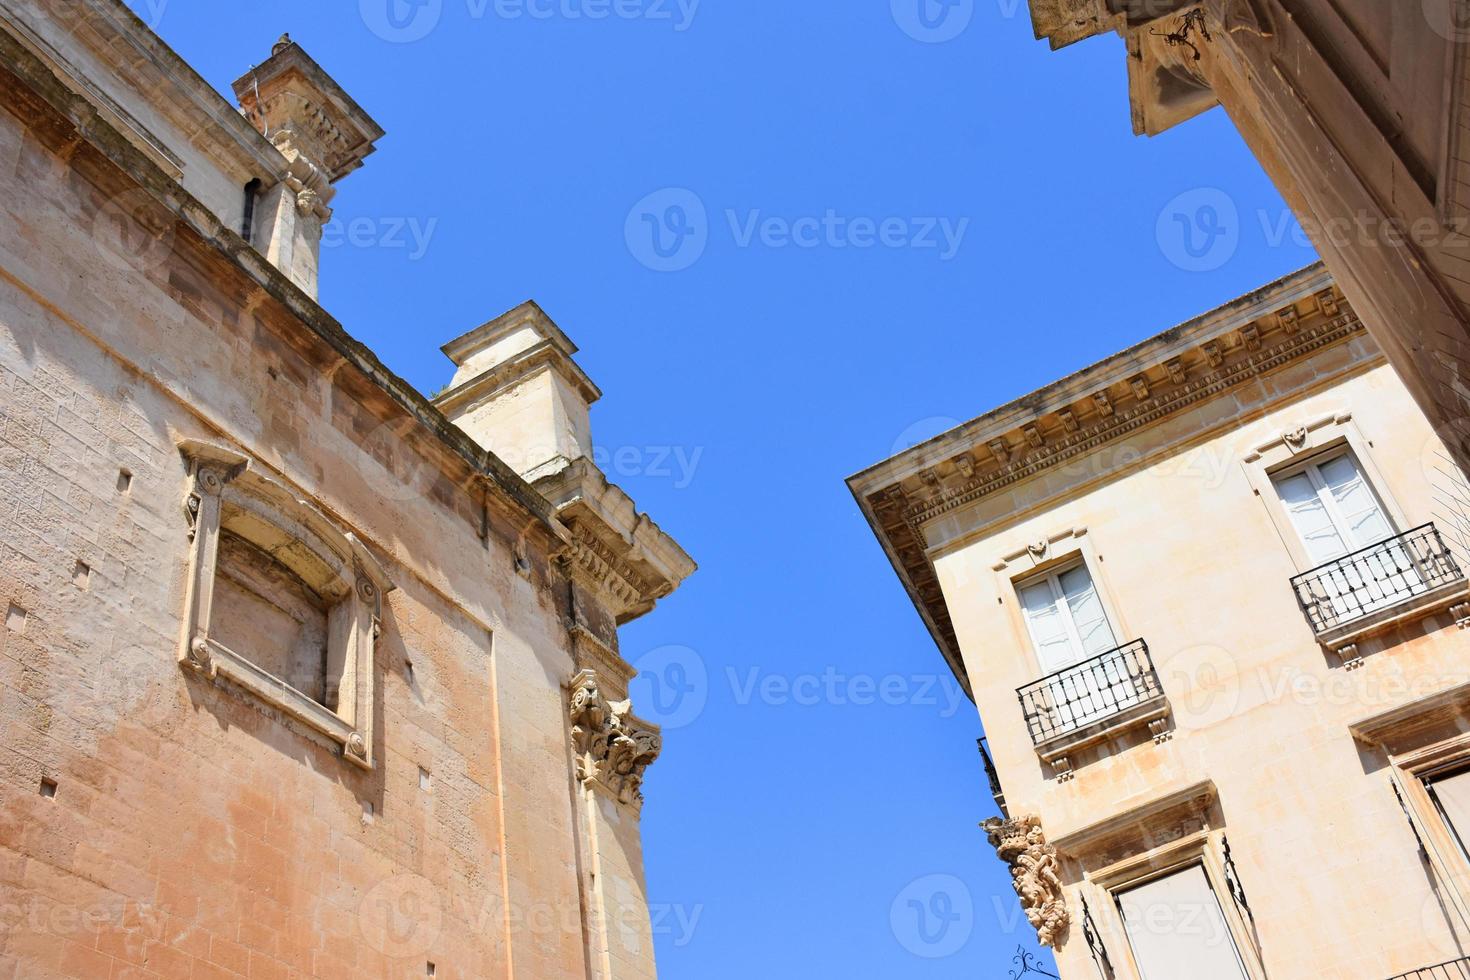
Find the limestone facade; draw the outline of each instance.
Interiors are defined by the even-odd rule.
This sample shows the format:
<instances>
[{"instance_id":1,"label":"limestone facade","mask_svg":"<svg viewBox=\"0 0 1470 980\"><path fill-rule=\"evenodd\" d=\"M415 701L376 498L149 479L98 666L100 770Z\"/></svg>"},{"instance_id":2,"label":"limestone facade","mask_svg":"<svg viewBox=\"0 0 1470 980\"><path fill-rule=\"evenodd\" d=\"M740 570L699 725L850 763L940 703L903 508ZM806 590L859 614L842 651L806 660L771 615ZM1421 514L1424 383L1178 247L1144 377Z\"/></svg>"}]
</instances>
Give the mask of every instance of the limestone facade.
<instances>
[{"instance_id":1,"label":"limestone facade","mask_svg":"<svg viewBox=\"0 0 1470 980\"><path fill-rule=\"evenodd\" d=\"M1158 134L1217 104L1223 107L1303 224L1328 267L1463 468L1470 469L1470 170L1470 0L1028 0L1035 34L1057 48L1103 33L1115 32L1125 40L1129 100L1135 133Z\"/></svg>"},{"instance_id":2,"label":"limestone facade","mask_svg":"<svg viewBox=\"0 0 1470 980\"><path fill-rule=\"evenodd\" d=\"M538 306L527 304L448 345L462 372L438 407L400 380L316 303L321 231L339 182L364 162L383 130L289 37L234 86L239 105L228 104L117 0L0 0L0 494L6 502L0 570L0 975L79 978L654 977L655 969L639 827L644 798L668 791L652 768L662 737L630 705L617 627L650 610L695 569L689 557L592 464L589 407L598 392L571 359L576 348ZM516 455L545 433L556 452Z\"/></svg>"},{"instance_id":3,"label":"limestone facade","mask_svg":"<svg viewBox=\"0 0 1470 980\"><path fill-rule=\"evenodd\" d=\"M848 481L887 555L984 722L1004 816L984 825L989 844L1012 869L1017 897L1040 940L1054 948L1064 980L1304 977L1386 980L1470 953L1470 812L1457 813L1458 777L1470 770L1469 566L1454 504L1434 488L1449 451L1326 270L1320 264L1282 279L874 466Z\"/></svg>"}]
</instances>

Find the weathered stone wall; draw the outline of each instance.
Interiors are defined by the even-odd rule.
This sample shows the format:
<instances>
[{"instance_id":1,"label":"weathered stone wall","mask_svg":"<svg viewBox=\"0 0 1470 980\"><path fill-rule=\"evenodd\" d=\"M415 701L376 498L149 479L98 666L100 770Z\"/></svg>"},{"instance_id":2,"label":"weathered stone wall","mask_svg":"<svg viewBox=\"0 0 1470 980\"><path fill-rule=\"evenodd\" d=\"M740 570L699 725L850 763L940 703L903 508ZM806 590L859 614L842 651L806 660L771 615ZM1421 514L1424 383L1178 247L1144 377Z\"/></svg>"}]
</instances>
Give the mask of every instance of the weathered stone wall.
<instances>
[{"instance_id":1,"label":"weathered stone wall","mask_svg":"<svg viewBox=\"0 0 1470 980\"><path fill-rule=\"evenodd\" d=\"M0 602L9 603L0 652L0 964L28 977L371 977L456 976L583 976L586 972L563 685L573 670L545 524L471 471L383 389L210 244L152 204L136 185L6 73L0 134L0 498L8 502L0 543ZM362 772L301 725L178 668L189 528L182 507L186 475L176 444L185 437L232 445L364 542L394 578L377 647L377 769Z\"/></svg>"},{"instance_id":2,"label":"weathered stone wall","mask_svg":"<svg viewBox=\"0 0 1470 980\"><path fill-rule=\"evenodd\" d=\"M1409 528L1435 517L1437 505L1429 476L1443 444L1370 339L1360 333L1241 390L1140 430L1084 459L1022 483L928 527L944 592L1012 815L1038 815L1052 842L1107 820L1147 822L1129 811L1208 779L1219 793L1214 826L1227 834L1271 977L1387 977L1461 955L1436 880L1419 858L1416 840L1380 760L1356 742L1349 726L1367 716L1470 681L1465 634L1444 611L1370 641L1361 668L1347 671L1315 642L1288 581L1301 570L1247 473L1251 451L1308 421L1350 414L1389 499ZM1118 640L1146 639L1171 710L1170 738L1156 745L1144 730L1077 752L1068 781L1039 760L1017 702L1017 689L1042 677L1008 576L1028 565L1027 546L1070 531L1088 543L1090 571L1109 604ZM1121 976L1133 976L1123 961L1127 944L1108 900L1062 846L1063 874L1073 924L1057 955L1065 978L1097 977L1080 920L1085 897ZM1155 827L1135 851L1119 851L1114 858L1168 850L1173 826ZM1020 552L1016 566L997 572L1001 557Z\"/></svg>"}]
</instances>

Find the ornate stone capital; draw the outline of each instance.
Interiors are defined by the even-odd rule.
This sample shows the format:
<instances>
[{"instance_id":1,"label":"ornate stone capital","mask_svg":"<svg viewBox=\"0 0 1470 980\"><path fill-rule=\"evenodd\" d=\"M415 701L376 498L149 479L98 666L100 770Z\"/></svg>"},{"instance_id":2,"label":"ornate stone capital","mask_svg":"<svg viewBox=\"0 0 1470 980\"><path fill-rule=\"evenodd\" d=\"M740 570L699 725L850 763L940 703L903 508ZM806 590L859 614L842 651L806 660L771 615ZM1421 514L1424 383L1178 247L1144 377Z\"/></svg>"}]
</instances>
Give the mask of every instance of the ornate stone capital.
<instances>
[{"instance_id":1,"label":"ornate stone capital","mask_svg":"<svg viewBox=\"0 0 1470 980\"><path fill-rule=\"evenodd\" d=\"M1060 870L1055 848L1047 842L1038 816L1023 816L1009 821L994 817L981 825L997 854L1011 869L1013 884L1027 919L1037 931L1040 944L1054 948L1058 946L1070 923L1070 913L1064 900Z\"/></svg>"},{"instance_id":2,"label":"ornate stone capital","mask_svg":"<svg viewBox=\"0 0 1470 980\"><path fill-rule=\"evenodd\" d=\"M641 787L646 769L660 754L662 743L660 731L656 726L642 721L632 714L630 701L607 701L595 671L583 670L574 677L569 686L568 707L573 745L577 758L577 776L584 783L599 782L622 803L641 809L643 798Z\"/></svg>"}]
</instances>

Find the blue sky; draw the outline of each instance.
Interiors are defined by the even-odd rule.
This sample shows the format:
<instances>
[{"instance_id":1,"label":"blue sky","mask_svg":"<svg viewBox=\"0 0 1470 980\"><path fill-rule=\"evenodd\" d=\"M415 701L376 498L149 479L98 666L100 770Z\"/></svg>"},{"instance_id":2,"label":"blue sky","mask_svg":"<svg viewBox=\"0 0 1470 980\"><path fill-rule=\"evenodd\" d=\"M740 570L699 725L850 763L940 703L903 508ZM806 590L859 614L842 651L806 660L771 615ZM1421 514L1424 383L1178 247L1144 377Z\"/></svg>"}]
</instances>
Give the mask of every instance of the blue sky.
<instances>
[{"instance_id":1,"label":"blue sky","mask_svg":"<svg viewBox=\"0 0 1470 980\"><path fill-rule=\"evenodd\" d=\"M644 827L661 974L674 980L839 977L1006 977L1018 944L1035 949L1003 871L976 825L994 812L974 742L982 732L845 489L847 474L1313 260L1280 199L1219 110L1151 141L1130 134L1123 49L1113 37L1054 53L1033 39L1023 0L805 0L390 0L222 4L191 0L130 0L135 10L222 92L287 30L388 130L377 154L341 185L322 270L322 303L392 368L427 393L443 387L452 372L440 344L532 297L582 346L581 363L608 394L592 416L603 467L701 562L701 571L654 614L624 630L624 654L646 671L635 692L641 710L667 726L665 754L650 772Z\"/></svg>"}]
</instances>

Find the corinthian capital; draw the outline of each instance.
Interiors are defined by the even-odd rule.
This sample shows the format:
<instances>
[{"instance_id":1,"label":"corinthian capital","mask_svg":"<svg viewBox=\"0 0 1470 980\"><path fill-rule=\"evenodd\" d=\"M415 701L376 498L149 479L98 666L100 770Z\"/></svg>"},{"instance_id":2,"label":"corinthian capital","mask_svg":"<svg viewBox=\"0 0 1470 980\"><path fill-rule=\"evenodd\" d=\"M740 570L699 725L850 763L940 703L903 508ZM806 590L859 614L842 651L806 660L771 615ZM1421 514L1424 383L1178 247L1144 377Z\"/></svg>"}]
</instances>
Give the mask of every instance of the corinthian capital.
<instances>
[{"instance_id":1,"label":"corinthian capital","mask_svg":"<svg viewBox=\"0 0 1470 980\"><path fill-rule=\"evenodd\" d=\"M577 756L578 778L585 783L597 782L611 792L621 803L641 809L643 798L641 787L647 767L659 756L662 743L658 727L639 719L632 714L630 701L609 701L603 694L596 672L583 670L576 675L569 686L568 707L574 751Z\"/></svg>"}]
</instances>

